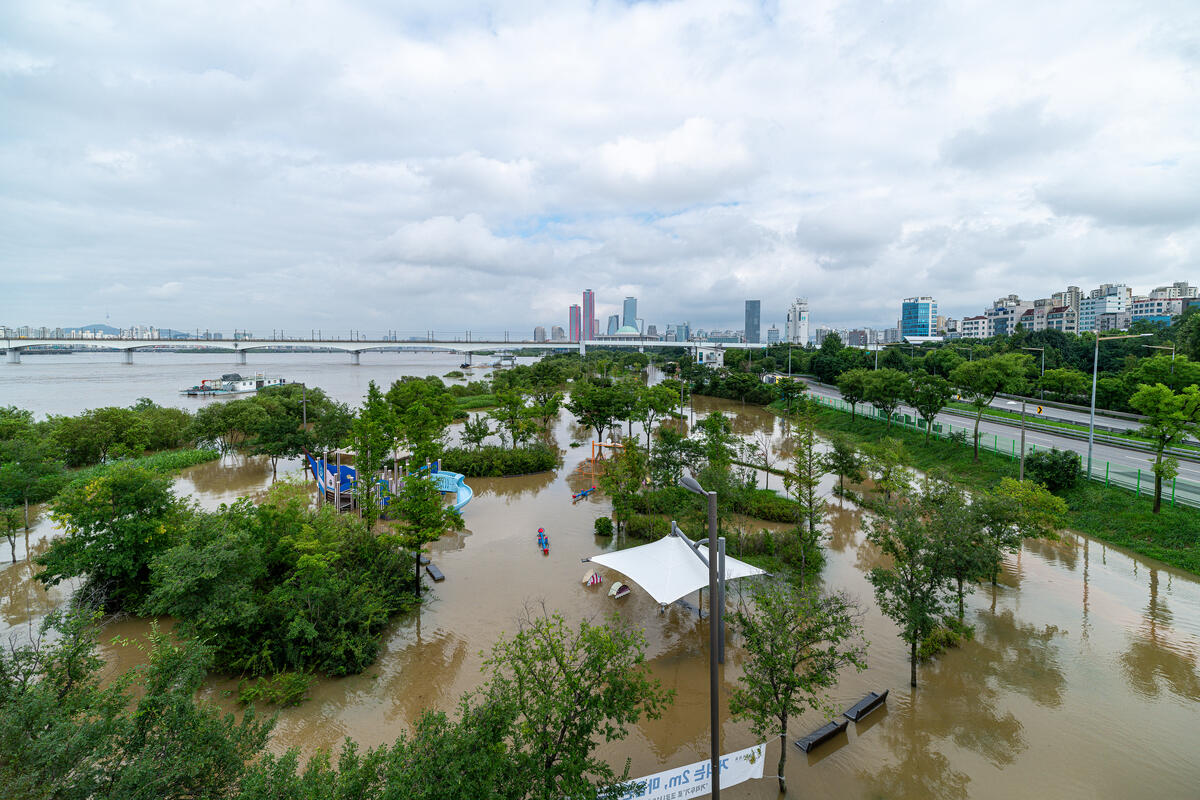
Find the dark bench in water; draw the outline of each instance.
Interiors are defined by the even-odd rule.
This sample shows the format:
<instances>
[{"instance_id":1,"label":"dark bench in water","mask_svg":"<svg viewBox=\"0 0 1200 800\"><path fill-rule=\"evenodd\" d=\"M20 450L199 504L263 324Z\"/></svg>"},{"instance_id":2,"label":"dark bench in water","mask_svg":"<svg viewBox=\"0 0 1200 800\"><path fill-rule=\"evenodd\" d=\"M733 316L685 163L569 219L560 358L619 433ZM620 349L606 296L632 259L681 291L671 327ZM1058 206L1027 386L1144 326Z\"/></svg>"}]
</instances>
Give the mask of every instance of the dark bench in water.
<instances>
[{"instance_id":1,"label":"dark bench in water","mask_svg":"<svg viewBox=\"0 0 1200 800\"><path fill-rule=\"evenodd\" d=\"M427 572L432 579L436 582L444 581L445 577L441 570L434 564L430 563L426 567Z\"/></svg>"},{"instance_id":2,"label":"dark bench in water","mask_svg":"<svg viewBox=\"0 0 1200 800\"><path fill-rule=\"evenodd\" d=\"M831 721L807 736L795 741L795 745L806 753L841 733L846 729L848 722L843 720L841 721Z\"/></svg>"},{"instance_id":3,"label":"dark bench in water","mask_svg":"<svg viewBox=\"0 0 1200 800\"><path fill-rule=\"evenodd\" d=\"M882 694L874 692L870 692L861 700L849 709L844 712L844 716L853 721L857 722L884 704L890 690L885 690Z\"/></svg>"}]
</instances>

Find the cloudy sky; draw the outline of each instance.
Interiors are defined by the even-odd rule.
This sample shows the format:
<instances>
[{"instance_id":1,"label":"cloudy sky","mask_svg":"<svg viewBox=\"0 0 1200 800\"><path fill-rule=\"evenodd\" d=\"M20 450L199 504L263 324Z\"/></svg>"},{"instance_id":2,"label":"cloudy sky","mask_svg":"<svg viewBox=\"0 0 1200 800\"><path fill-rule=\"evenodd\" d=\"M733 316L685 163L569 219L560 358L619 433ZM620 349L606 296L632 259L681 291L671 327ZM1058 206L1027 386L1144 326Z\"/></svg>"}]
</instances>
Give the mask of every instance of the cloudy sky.
<instances>
[{"instance_id":1,"label":"cloudy sky","mask_svg":"<svg viewBox=\"0 0 1200 800\"><path fill-rule=\"evenodd\" d=\"M780 322L792 297L809 296L814 323L894 325L902 296L932 293L946 314L976 313L998 295L1044 296L1065 286L1127 281L1138 291L1200 273L1200 2L740 2L709 0L662 3L260 0L252 3L6 1L0 10L0 324L143 323L192 328L528 331L534 325L566 324L567 306L591 286L602 318L633 294L648 324L690 320L694 327L741 327L744 299L763 300L763 325Z\"/></svg>"}]
</instances>

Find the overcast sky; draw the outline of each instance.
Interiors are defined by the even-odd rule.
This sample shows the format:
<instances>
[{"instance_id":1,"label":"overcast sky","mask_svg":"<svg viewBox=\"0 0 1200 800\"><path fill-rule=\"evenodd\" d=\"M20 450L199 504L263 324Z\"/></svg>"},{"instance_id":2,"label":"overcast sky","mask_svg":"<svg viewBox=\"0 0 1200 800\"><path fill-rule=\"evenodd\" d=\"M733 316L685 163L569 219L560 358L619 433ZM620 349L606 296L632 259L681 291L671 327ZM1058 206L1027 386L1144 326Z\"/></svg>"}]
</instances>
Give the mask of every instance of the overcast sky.
<instances>
[{"instance_id":1,"label":"overcast sky","mask_svg":"<svg viewBox=\"0 0 1200 800\"><path fill-rule=\"evenodd\" d=\"M451 0L230 3L5 1L0 11L0 324L142 323L192 328L518 331L567 322L567 306L591 286L601 320L634 294L646 323L741 328L745 299L762 299L762 325L781 324L792 297L808 296L815 325L894 325L903 296L931 293L945 314L976 313L1003 293L1039 298L1065 286L1124 281L1140 293L1165 282L1200 279L1200 10L1198 2L720 2L462 2Z\"/></svg>"}]
</instances>

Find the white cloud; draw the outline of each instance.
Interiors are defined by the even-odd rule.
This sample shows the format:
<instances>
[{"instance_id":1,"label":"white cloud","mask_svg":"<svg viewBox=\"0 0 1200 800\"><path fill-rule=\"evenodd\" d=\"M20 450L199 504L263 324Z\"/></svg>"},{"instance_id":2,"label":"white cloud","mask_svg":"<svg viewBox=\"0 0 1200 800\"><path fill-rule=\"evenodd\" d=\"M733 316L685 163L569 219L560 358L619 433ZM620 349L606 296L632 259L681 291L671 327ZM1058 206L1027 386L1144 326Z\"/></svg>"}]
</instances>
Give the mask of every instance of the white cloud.
<instances>
[{"instance_id":1,"label":"white cloud","mask_svg":"<svg viewBox=\"0 0 1200 800\"><path fill-rule=\"evenodd\" d=\"M901 296L932 293L949 313L975 312L1000 293L1044 296L1065 284L1125 280L1141 288L1186 278L1200 260L1200 105L1195 83L1200 7L1163 0L1149 3L867 4L851 0L779 5L737 0L653 3L595 2L334 2L240 4L216 14L208 6L18 0L0 10L5 42L0 52L0 294L32 324L75 325L112 317L173 327L241 328L249 322L230 292L254 299L259 327L333 327L358 318L429 328L515 329L566 323L566 307L586 285L597 290L604 313L634 292L647 322L736 327L746 298L762 298L764 324L780 320L791 296L808 295L816 322L881 325L894 320Z\"/></svg>"}]
</instances>

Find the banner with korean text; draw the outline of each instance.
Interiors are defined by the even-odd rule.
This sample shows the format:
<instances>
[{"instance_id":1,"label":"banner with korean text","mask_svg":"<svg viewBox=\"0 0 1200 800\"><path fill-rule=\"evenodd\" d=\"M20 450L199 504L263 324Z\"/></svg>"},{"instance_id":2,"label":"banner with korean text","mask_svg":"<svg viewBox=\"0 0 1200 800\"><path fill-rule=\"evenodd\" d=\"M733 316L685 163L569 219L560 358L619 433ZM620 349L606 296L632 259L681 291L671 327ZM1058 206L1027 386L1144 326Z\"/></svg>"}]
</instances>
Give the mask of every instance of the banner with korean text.
<instances>
[{"instance_id":1,"label":"banner with korean text","mask_svg":"<svg viewBox=\"0 0 1200 800\"><path fill-rule=\"evenodd\" d=\"M712 788L710 759L672 769L634 780L635 789L621 796L621 800L677 800L710 794ZM746 749L725 755L720 758L720 786L724 789L751 779L763 778L766 742Z\"/></svg>"}]
</instances>

